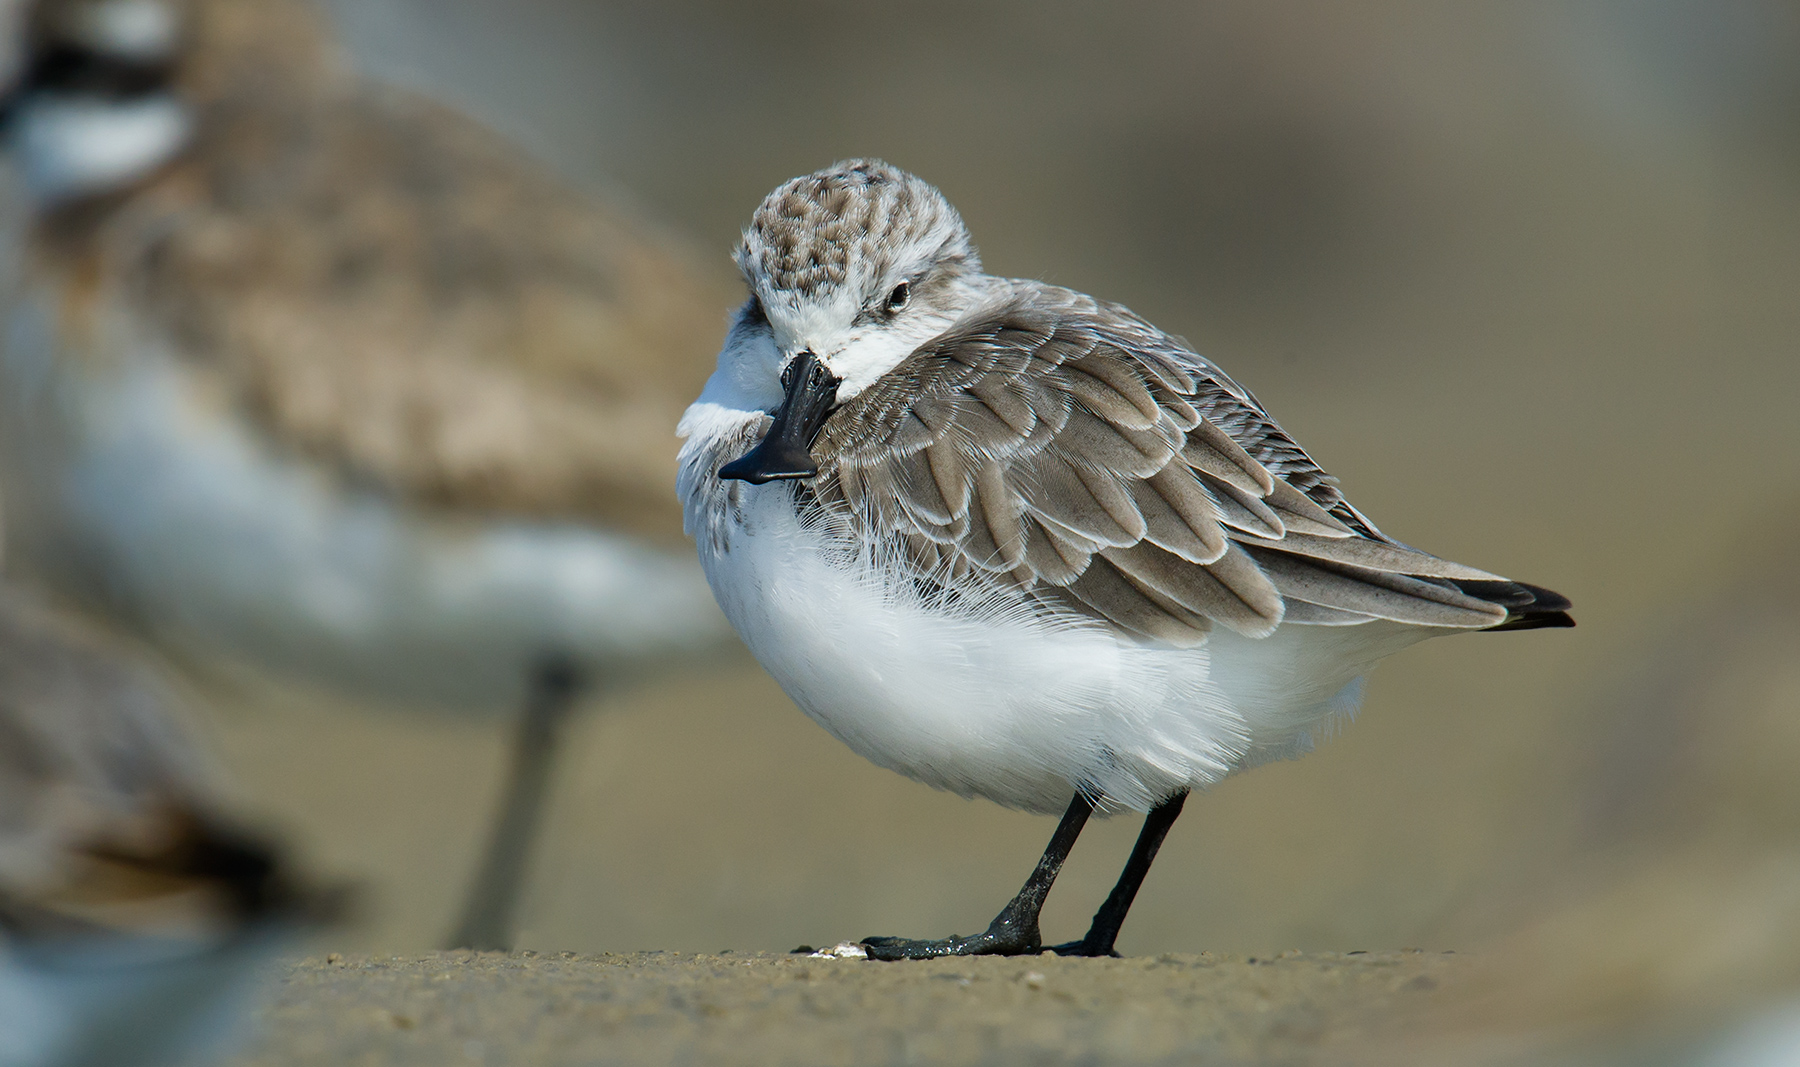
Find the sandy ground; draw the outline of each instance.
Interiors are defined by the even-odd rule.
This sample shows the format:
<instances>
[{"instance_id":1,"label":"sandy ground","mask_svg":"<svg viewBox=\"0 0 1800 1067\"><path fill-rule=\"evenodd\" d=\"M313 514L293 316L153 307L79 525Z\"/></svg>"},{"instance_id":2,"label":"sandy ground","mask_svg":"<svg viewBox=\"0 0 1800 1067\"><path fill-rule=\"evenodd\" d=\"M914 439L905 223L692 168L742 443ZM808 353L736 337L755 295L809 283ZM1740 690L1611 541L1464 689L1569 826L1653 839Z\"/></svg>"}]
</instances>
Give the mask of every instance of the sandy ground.
<instances>
[{"instance_id":1,"label":"sandy ground","mask_svg":"<svg viewBox=\"0 0 1800 1067\"><path fill-rule=\"evenodd\" d=\"M235 1063L244 1067L313 1064L821 1064L1093 1064L1346 1062L1391 1042L1424 1008L1474 972L1470 959L1445 952L1285 953L1272 959L1206 953L1089 961L1054 957L982 958L889 964L788 954L603 953L599 955L459 952L401 956L335 955L299 960L286 972L257 1040Z\"/></svg>"}]
</instances>

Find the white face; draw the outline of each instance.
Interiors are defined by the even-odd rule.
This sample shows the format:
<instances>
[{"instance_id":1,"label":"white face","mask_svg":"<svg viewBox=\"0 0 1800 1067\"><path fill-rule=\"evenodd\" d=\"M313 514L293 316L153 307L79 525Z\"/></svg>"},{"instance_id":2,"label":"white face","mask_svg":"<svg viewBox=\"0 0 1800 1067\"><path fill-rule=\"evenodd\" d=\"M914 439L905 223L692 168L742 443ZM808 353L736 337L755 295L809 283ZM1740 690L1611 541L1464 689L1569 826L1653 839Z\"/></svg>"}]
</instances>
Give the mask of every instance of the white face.
<instances>
[{"instance_id":1,"label":"white face","mask_svg":"<svg viewBox=\"0 0 1800 1067\"><path fill-rule=\"evenodd\" d=\"M782 401L781 373L799 353L811 351L840 382L836 400L841 404L860 393L925 344L940 335L980 301L989 279L961 262L943 263L934 256L940 245L894 257L895 267L872 275L865 284L838 286L819 291L778 290L762 278L750 277L753 297L741 308L720 352L717 369L700 399L746 411L770 411Z\"/></svg>"},{"instance_id":2,"label":"white face","mask_svg":"<svg viewBox=\"0 0 1800 1067\"><path fill-rule=\"evenodd\" d=\"M156 170L183 149L192 135L193 114L171 88L169 66L176 58L180 27L174 9L162 0L72 0L52 7L21 45L17 61L26 76L12 91L4 140L30 190L41 202L53 203L120 189ZM52 54L66 57L62 63L36 64L35 59Z\"/></svg>"}]
</instances>

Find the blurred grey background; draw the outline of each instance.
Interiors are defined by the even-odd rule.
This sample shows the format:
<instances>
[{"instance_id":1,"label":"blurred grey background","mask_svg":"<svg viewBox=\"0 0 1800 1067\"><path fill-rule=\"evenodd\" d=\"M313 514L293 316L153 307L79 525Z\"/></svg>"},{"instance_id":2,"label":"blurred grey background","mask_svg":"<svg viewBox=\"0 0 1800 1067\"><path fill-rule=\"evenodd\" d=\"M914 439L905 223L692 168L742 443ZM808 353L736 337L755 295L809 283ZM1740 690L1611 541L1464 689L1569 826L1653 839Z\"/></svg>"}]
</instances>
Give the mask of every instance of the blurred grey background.
<instances>
[{"instance_id":1,"label":"blurred grey background","mask_svg":"<svg viewBox=\"0 0 1800 1067\"><path fill-rule=\"evenodd\" d=\"M481 117L577 186L621 197L723 272L738 229L768 188L844 156L879 155L936 182L962 211L993 272L1045 278L1122 302L1186 338L1251 388L1389 533L1428 550L1557 589L1575 599L1578 630L1455 637L1406 652L1376 672L1361 719L1313 756L1229 781L1188 806L1124 931L1123 952L1526 946L1542 916L1589 916L1553 929L1619 926L1618 944L1669 936L1731 885L1775 903L1800 901L1800 695L1794 606L1800 577L1800 6L1671 0L1449 5L1414 3L916 3L516 0L334 0L333 11L358 64L373 75L425 89ZM1051 822L936 793L862 762L810 723L743 653L592 706L571 734L525 907L522 948L774 950L876 934L932 935L980 928L1038 855ZM346 947L418 949L441 941L467 884L502 771L509 724L366 708L295 688L208 676L192 683L246 802L328 868L368 880L370 907ZM1047 937L1076 936L1130 848L1135 818L1091 829L1045 911ZM1755 996L1800 979L1800 951L1758 926Z\"/></svg>"}]
</instances>

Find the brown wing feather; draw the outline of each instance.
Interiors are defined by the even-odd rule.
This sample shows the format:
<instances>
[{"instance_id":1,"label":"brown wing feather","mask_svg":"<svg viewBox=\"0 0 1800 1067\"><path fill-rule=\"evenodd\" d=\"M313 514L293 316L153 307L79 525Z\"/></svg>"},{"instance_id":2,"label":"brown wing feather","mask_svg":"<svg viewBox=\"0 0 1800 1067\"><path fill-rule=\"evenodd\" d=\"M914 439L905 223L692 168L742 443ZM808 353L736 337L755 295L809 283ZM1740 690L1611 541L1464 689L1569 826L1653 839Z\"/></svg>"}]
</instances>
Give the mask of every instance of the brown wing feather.
<instances>
[{"instance_id":1,"label":"brown wing feather","mask_svg":"<svg viewBox=\"0 0 1800 1067\"><path fill-rule=\"evenodd\" d=\"M814 444L817 499L884 534L899 533L914 566L939 573L946 563L1144 638L1185 646L1201 643L1215 623L1253 637L1266 635L1282 622L1345 625L1384 619L1423 626L1484 628L1508 619L1508 605L1464 590L1513 589L1501 578L1422 553L1383 536L1344 500L1337 484L1234 382L1181 344L1121 308L1048 286L1015 282L1004 297L921 349L833 414Z\"/></svg>"}]
</instances>

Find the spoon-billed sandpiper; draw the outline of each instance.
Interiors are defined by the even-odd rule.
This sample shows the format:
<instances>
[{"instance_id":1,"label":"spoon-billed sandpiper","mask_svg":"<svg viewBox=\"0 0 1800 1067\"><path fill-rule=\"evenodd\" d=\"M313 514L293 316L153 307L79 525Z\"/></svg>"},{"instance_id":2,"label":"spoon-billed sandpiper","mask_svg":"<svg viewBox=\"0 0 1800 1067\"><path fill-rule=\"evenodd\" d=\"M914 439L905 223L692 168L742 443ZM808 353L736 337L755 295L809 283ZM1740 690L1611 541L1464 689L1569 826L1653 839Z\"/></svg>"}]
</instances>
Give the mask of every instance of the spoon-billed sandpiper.
<instances>
[{"instance_id":1,"label":"spoon-billed sandpiper","mask_svg":"<svg viewBox=\"0 0 1800 1067\"><path fill-rule=\"evenodd\" d=\"M1035 812L1066 811L1036 871L983 934L939 940L864 939L864 951L878 959L1040 951L1039 907L1090 813L1141 810L1149 814L1123 874L1083 939L1055 947L1061 954L1110 955L1129 904L1188 793L1256 764L1309 751L1316 730L1359 705L1362 677L1381 657L1439 633L1573 625L1562 596L1417 551L1381 533L1246 390L1185 344L1122 307L1052 285L985 275L961 218L935 187L879 161L849 161L781 185L757 209L736 256L749 289L708 384L684 417L680 495L716 598L755 655L809 716L869 760L939 788Z\"/></svg>"}]
</instances>

